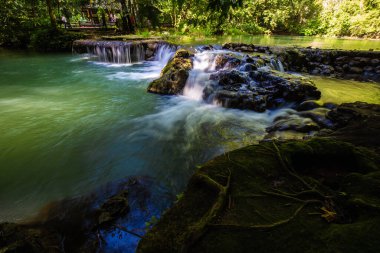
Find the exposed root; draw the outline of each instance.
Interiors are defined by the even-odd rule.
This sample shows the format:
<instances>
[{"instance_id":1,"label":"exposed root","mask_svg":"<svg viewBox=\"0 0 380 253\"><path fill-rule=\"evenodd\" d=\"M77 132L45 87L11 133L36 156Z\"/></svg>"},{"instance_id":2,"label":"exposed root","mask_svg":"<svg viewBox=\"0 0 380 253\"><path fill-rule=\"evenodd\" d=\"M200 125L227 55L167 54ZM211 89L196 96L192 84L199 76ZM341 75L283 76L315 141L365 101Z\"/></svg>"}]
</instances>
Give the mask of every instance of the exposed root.
<instances>
[{"instance_id":1,"label":"exposed root","mask_svg":"<svg viewBox=\"0 0 380 253\"><path fill-rule=\"evenodd\" d=\"M268 224L256 225L249 225L247 226L235 224L209 224L208 226L213 228L222 229L240 229L244 230L257 229L268 229L273 228L286 224L295 218L303 208L304 208L305 204L302 204L294 213L292 216L287 219L272 223Z\"/></svg>"},{"instance_id":2,"label":"exposed root","mask_svg":"<svg viewBox=\"0 0 380 253\"><path fill-rule=\"evenodd\" d=\"M245 226L246 225L230 224L209 224L207 225L211 228L220 229L236 229L241 230L270 229L286 224L293 220L301 212L303 208L309 204L315 203L319 203L319 201L311 200L307 200L309 201L303 201L303 202L295 211L289 218L272 223L268 224L253 225L249 225Z\"/></svg>"},{"instance_id":3,"label":"exposed root","mask_svg":"<svg viewBox=\"0 0 380 253\"><path fill-rule=\"evenodd\" d=\"M228 169L229 174L227 177L227 181L225 186L224 186L217 182L215 180L204 174L198 173L196 174L196 178L197 178L212 188L219 190L218 195L214 202L214 203L207 213L196 223L191 226L186 236L187 238L183 246L182 247L180 252L187 252L191 245L192 245L203 236L207 229L207 225L221 212L226 204L228 193L230 187L231 177L231 172L229 168Z\"/></svg>"},{"instance_id":4,"label":"exposed root","mask_svg":"<svg viewBox=\"0 0 380 253\"><path fill-rule=\"evenodd\" d=\"M354 198L350 200L349 199L348 203L351 204L372 209L380 211L380 206L363 200L363 199L358 198Z\"/></svg>"},{"instance_id":5,"label":"exposed root","mask_svg":"<svg viewBox=\"0 0 380 253\"><path fill-rule=\"evenodd\" d=\"M294 197L297 198L297 197L299 198L303 196L313 196L313 194L316 198L325 199L328 197L323 195L322 196L321 192L314 190L316 189L301 191L302 192L293 193L289 193L282 191L281 190L272 188L273 191L284 196Z\"/></svg>"},{"instance_id":6,"label":"exposed root","mask_svg":"<svg viewBox=\"0 0 380 253\"><path fill-rule=\"evenodd\" d=\"M272 143L276 151L277 156L283 168L292 176L301 182L307 189L312 190L313 188L301 177L294 171L289 164L288 160L283 158L281 153L276 143L273 141Z\"/></svg>"}]
</instances>

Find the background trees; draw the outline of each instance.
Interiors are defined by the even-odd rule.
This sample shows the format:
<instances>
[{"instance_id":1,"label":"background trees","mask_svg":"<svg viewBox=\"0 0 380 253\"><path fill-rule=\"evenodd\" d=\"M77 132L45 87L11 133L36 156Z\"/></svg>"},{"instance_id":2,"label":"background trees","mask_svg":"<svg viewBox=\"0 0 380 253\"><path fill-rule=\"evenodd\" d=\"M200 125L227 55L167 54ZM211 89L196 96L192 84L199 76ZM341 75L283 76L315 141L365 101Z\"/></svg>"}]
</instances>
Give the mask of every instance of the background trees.
<instances>
[{"instance_id":1,"label":"background trees","mask_svg":"<svg viewBox=\"0 0 380 253\"><path fill-rule=\"evenodd\" d=\"M244 34L288 34L311 35L324 34L332 36L357 36L380 37L380 0L240 0L0 0L0 44L5 45L27 45L32 33L39 29L46 27L57 28L63 14L73 22L83 21L89 18L83 13L83 8L90 6L98 10L103 19L109 19L111 13L116 15L119 19L118 28L122 33L133 33L137 30L169 30L181 34L188 34L201 33L205 35L220 34L229 34L233 35Z\"/></svg>"}]
</instances>

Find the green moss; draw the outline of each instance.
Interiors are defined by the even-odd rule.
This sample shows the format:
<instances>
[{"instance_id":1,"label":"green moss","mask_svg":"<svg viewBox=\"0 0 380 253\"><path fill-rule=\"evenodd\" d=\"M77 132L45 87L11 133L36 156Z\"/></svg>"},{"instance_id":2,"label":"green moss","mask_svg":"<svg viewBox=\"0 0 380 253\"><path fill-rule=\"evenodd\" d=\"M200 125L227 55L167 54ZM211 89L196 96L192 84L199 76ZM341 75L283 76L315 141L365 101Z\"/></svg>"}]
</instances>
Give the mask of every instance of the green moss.
<instances>
[{"instance_id":1,"label":"green moss","mask_svg":"<svg viewBox=\"0 0 380 253\"><path fill-rule=\"evenodd\" d=\"M183 93L182 92L186 82L189 75L189 71L192 69L193 63L192 59L193 55L191 52L185 49L178 49L174 57L169 61L162 71L160 77L152 82L148 87L148 92L171 95Z\"/></svg>"},{"instance_id":2,"label":"green moss","mask_svg":"<svg viewBox=\"0 0 380 253\"><path fill-rule=\"evenodd\" d=\"M350 144L326 139L313 139L305 142L290 141L281 143L269 142L240 149L215 158L201 167L191 179L182 199L171 208L139 244L138 252L314 252L373 252L380 250L380 246L375 238L380 236L380 231L375 229L380 223L380 213L376 209L379 199L379 177L378 156L368 150L356 147ZM210 210L215 211L215 206L219 206L215 216L210 220ZM332 214L330 224L324 210L328 210ZM360 197L362 201L361 205L355 200ZM222 194L224 190L227 185L226 194ZM198 180L206 176L207 180Z\"/></svg>"}]
</instances>

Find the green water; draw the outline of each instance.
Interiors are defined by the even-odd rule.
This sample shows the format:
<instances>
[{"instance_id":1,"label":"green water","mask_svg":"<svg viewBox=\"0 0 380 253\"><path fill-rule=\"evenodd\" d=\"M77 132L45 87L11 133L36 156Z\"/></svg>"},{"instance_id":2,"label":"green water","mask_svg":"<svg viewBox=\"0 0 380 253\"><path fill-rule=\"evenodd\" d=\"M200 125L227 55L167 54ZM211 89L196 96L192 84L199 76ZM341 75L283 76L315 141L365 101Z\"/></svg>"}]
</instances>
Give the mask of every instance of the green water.
<instances>
[{"instance_id":1,"label":"green water","mask_svg":"<svg viewBox=\"0 0 380 253\"><path fill-rule=\"evenodd\" d=\"M337 104L353 102L358 101L364 101L369 103L380 104L380 83L369 83L350 80L342 80L331 78L314 76L310 76L322 94L320 101L322 103L332 102Z\"/></svg>"},{"instance_id":2,"label":"green water","mask_svg":"<svg viewBox=\"0 0 380 253\"><path fill-rule=\"evenodd\" d=\"M221 44L231 42L275 46L292 46L307 47L329 49L361 50L367 50L371 49L376 50L380 50L380 40L349 39L337 38L330 38L307 36L284 36L276 35L278 36L255 35L241 35L239 36L222 36L206 37L202 36L198 37L190 36L182 36L172 41L175 43L193 45L216 44Z\"/></svg>"},{"instance_id":3,"label":"green water","mask_svg":"<svg viewBox=\"0 0 380 253\"><path fill-rule=\"evenodd\" d=\"M196 165L204 162L225 150L229 150L250 143L254 143L263 136L270 121L268 115L231 110L227 110L182 97L165 97L147 93L146 88L149 82L159 75L162 65L157 62L129 65L100 64L81 56L65 55L37 55L21 53L12 53L1 51L0 56L0 221L17 220L32 216L46 203L66 197L72 197L85 194L106 183L133 175L151 177L168 189L168 194L174 195L183 190Z\"/></svg>"},{"instance_id":4,"label":"green water","mask_svg":"<svg viewBox=\"0 0 380 253\"><path fill-rule=\"evenodd\" d=\"M253 143L257 143L265 134L265 129L282 110L260 113L220 108L183 97L169 97L153 95L146 92L146 88L149 82L159 75L163 63L155 62L127 65L101 64L85 57L68 54L43 55L0 51L0 221L13 221L32 216L44 205L50 201L86 194L104 184L130 175L148 176L168 189L168 193L174 196L184 189L188 179L196 166L223 152ZM380 103L379 88L378 84L356 82L317 77L313 77L323 94L322 100L326 102L353 102L357 100Z\"/></svg>"}]
</instances>

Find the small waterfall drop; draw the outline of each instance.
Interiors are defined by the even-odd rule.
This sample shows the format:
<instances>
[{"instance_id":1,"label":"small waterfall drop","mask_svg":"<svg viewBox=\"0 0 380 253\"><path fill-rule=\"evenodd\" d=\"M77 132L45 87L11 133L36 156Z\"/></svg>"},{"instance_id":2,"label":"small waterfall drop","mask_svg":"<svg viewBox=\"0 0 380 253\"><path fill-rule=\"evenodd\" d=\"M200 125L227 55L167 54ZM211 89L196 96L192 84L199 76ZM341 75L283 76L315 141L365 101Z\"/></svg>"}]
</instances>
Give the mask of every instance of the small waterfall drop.
<instances>
[{"instance_id":1,"label":"small waterfall drop","mask_svg":"<svg viewBox=\"0 0 380 253\"><path fill-rule=\"evenodd\" d=\"M154 58L154 60L160 62L160 64L163 68L167 63L174 55L177 48L176 46L169 44L165 44L161 43L163 44L158 44L156 50Z\"/></svg>"},{"instance_id":2,"label":"small waterfall drop","mask_svg":"<svg viewBox=\"0 0 380 253\"><path fill-rule=\"evenodd\" d=\"M105 41L103 42L101 41L92 46L87 47L88 53L97 56L98 60L104 62L115 63L120 64L140 62L145 60L145 49L143 45L138 43L125 42L113 41Z\"/></svg>"},{"instance_id":3,"label":"small waterfall drop","mask_svg":"<svg viewBox=\"0 0 380 253\"><path fill-rule=\"evenodd\" d=\"M216 51L206 51L195 54L193 64L193 69L190 71L188 79L184 89L183 95L191 99L196 100L202 100L203 96L203 91L206 85L209 80L210 74L215 71L215 59L218 52Z\"/></svg>"},{"instance_id":4,"label":"small waterfall drop","mask_svg":"<svg viewBox=\"0 0 380 253\"><path fill-rule=\"evenodd\" d=\"M270 61L270 65L273 69L281 72L285 72L282 62L278 59L272 58Z\"/></svg>"}]
</instances>

